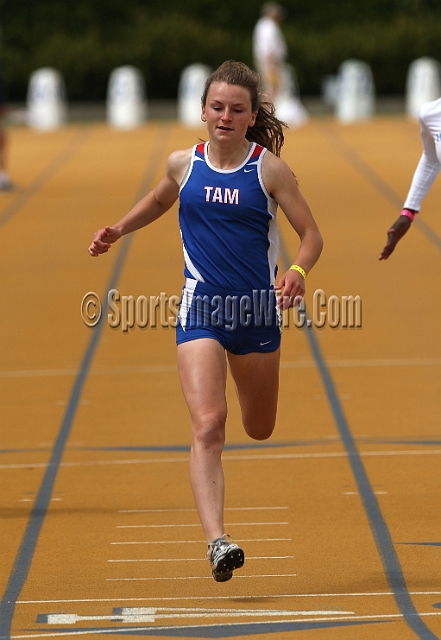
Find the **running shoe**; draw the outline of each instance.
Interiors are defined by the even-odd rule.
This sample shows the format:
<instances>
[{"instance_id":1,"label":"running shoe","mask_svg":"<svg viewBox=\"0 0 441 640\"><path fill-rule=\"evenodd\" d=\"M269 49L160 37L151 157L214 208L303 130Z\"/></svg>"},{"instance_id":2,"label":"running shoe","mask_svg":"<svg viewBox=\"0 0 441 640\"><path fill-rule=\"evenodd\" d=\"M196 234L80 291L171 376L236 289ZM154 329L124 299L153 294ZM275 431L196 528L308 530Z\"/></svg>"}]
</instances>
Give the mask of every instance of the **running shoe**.
<instances>
[{"instance_id":1,"label":"running shoe","mask_svg":"<svg viewBox=\"0 0 441 640\"><path fill-rule=\"evenodd\" d=\"M234 543L228 534L224 534L223 536L212 541L209 546L207 554L209 558L213 577L217 582L225 582L231 579L233 575L233 570L237 569L243 566L244 562L244 552L238 545Z\"/></svg>"}]
</instances>

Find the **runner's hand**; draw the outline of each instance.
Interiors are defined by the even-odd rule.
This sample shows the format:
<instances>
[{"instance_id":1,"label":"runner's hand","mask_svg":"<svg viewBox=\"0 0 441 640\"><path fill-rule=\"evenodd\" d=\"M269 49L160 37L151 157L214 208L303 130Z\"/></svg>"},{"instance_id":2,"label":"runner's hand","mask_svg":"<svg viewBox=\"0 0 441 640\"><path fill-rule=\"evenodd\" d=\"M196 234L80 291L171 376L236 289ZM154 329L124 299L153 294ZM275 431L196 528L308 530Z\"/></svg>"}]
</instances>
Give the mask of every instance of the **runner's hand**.
<instances>
[{"instance_id":1,"label":"runner's hand","mask_svg":"<svg viewBox=\"0 0 441 640\"><path fill-rule=\"evenodd\" d=\"M411 220L407 216L401 215L400 216L388 231L388 237L387 242L382 251L379 257L379 260L387 259L394 250L397 243L407 232L411 225Z\"/></svg>"},{"instance_id":2,"label":"runner's hand","mask_svg":"<svg viewBox=\"0 0 441 640\"><path fill-rule=\"evenodd\" d=\"M289 270L284 273L274 286L276 292L281 292L278 296L278 307L282 310L297 306L299 304L305 293L305 281L302 275L297 270Z\"/></svg>"},{"instance_id":3,"label":"runner's hand","mask_svg":"<svg viewBox=\"0 0 441 640\"><path fill-rule=\"evenodd\" d=\"M90 256L96 257L108 251L113 243L117 241L122 235L121 231L113 227L106 226L106 227L95 232L94 237L92 243L88 249Z\"/></svg>"}]
</instances>

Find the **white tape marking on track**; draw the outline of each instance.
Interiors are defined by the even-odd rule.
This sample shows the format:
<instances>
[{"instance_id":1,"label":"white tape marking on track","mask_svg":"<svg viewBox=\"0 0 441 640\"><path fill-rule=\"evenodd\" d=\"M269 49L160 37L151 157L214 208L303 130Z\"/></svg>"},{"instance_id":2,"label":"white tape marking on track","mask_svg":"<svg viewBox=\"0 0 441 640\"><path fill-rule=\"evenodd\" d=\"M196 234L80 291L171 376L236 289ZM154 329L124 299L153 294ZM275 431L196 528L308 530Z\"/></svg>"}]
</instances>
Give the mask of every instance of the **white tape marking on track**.
<instances>
[{"instance_id":1,"label":"white tape marking on track","mask_svg":"<svg viewBox=\"0 0 441 640\"><path fill-rule=\"evenodd\" d=\"M402 618L402 614L379 614L379 615L340 617L335 616L331 617L319 617L320 621L328 622L343 621L347 620L356 621L361 621L375 619L398 619ZM121 627L115 628L102 628L95 630L69 630L69 635L114 634L121 633ZM23 634L11 635L11 639L40 638L66 636L66 631L62 632ZM301 618L284 620L283 623L298 622L316 622L319 618ZM155 632L164 631L172 631L176 632L177 626L154 626ZM130 633L151 631L152 627L147 627L130 627ZM419 613L420 617L433 616L440 616L441 612L431 612L427 613ZM198 625L198 629L208 629L219 626L217 623L212 625ZM187 629L191 630L195 629L195 625L180 626L178 627L181 632ZM266 625L273 624L273 621L258 621L257 625ZM227 627L233 627L238 623L223 623L222 626Z\"/></svg>"},{"instance_id":2,"label":"white tape marking on track","mask_svg":"<svg viewBox=\"0 0 441 640\"><path fill-rule=\"evenodd\" d=\"M150 524L136 525L117 525L116 528L121 529L128 529L151 528L173 528L198 527L202 526L198 523L196 524ZM283 525L289 525L289 522L241 522L237 523L228 523L227 527L236 526L259 526L264 525L268 526Z\"/></svg>"},{"instance_id":3,"label":"white tape marking on track","mask_svg":"<svg viewBox=\"0 0 441 640\"><path fill-rule=\"evenodd\" d=\"M117 614L103 615L53 614L47 614L47 624L75 624L80 621L109 620L113 622L120 621L125 623L142 622L154 622L159 619L170 619L217 618L246 617L250 618L271 617L282 618L294 616L331 616L354 615L353 611L305 610L275 610L225 609L185 608L167 608L161 607L157 608L143 607L127 607L121 609L121 613Z\"/></svg>"},{"instance_id":4,"label":"white tape marking on track","mask_svg":"<svg viewBox=\"0 0 441 640\"><path fill-rule=\"evenodd\" d=\"M327 365L331 368L386 367L441 366L441 358L406 358L404 359L365 359L343 360L331 360L327 361ZM173 364L167 365L159 365L122 367L95 367L91 369L90 375L117 375L121 374L126 375L132 373L164 373L177 371L177 365ZM0 370L0 377L9 378L36 377L49 377L78 376L79 369L69 368L71 369L48 369L26 370ZM317 368L316 362L312 360L305 360L303 361L282 361L280 367L287 369Z\"/></svg>"},{"instance_id":5,"label":"white tape marking on track","mask_svg":"<svg viewBox=\"0 0 441 640\"><path fill-rule=\"evenodd\" d=\"M347 452L324 453L287 454L239 455L224 455L222 460L230 462L240 461L273 460L308 459L316 459L347 458ZM182 458L169 458L108 460L73 462L63 462L58 465L60 468L67 467L76 467L110 465L158 464L182 462L188 463L188 457ZM441 449L430 449L426 450L407 450L358 452L361 457L374 457L378 456L391 457L408 456L441 455ZM28 462L19 464L4 464L0 465L0 470L15 469L44 468L49 467L48 463L38 463Z\"/></svg>"},{"instance_id":6,"label":"white tape marking on track","mask_svg":"<svg viewBox=\"0 0 441 640\"><path fill-rule=\"evenodd\" d=\"M181 540L177 541L119 541L109 543L115 545L125 545L148 544L202 544L206 541L198 540ZM289 538L275 538L253 539L237 539L236 537L236 542L269 542L282 541L289 542L293 539Z\"/></svg>"},{"instance_id":7,"label":"white tape marking on track","mask_svg":"<svg viewBox=\"0 0 441 640\"><path fill-rule=\"evenodd\" d=\"M146 509L124 510L119 510L118 513L167 513L190 512L197 512L196 508L183 508L181 509ZM259 506L257 507L225 507L224 511L240 511L257 510L286 510L290 508L286 506L272 506L268 507L264 506Z\"/></svg>"},{"instance_id":8,"label":"white tape marking on track","mask_svg":"<svg viewBox=\"0 0 441 640\"><path fill-rule=\"evenodd\" d=\"M207 580L205 579L213 580L212 576L176 576L174 577L141 577L131 578L133 577L125 578L106 578L106 581L122 581L126 582L163 581L193 580ZM272 577L276 578L293 577L298 575L294 573L289 574L264 574L242 575L237 575L235 574L233 579L247 579L268 578Z\"/></svg>"},{"instance_id":9,"label":"white tape marking on track","mask_svg":"<svg viewBox=\"0 0 441 640\"><path fill-rule=\"evenodd\" d=\"M162 559L110 559L106 562L113 563L130 563L153 562L200 562L207 562L206 558L164 558ZM278 560L292 559L296 556L248 556L248 554L246 558L247 562L253 560L269 560L267 559Z\"/></svg>"},{"instance_id":10,"label":"white tape marking on track","mask_svg":"<svg viewBox=\"0 0 441 640\"><path fill-rule=\"evenodd\" d=\"M143 602L188 601L231 600L232 596L228 595L209 596L205 595L164 597L143 597L121 598L92 598L70 599L44 600L18 600L16 605L55 604L109 602L113 603L124 602ZM247 602L251 599L259 600L264 599L299 598L324 598L369 597L393 597L392 592L388 591L386 592L364 592L342 593L322 593L264 594L255 594L239 596L234 596L235 601L243 600ZM441 596L441 591L410 591L409 595L434 596Z\"/></svg>"}]
</instances>

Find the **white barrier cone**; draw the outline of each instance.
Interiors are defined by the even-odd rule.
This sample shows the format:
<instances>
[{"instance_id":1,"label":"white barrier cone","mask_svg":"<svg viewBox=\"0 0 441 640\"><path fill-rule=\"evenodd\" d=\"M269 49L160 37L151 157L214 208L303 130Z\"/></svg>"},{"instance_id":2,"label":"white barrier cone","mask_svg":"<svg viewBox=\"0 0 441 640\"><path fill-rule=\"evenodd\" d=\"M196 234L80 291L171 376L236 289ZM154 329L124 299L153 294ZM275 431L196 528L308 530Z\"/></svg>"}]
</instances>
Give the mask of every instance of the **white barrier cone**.
<instances>
[{"instance_id":1,"label":"white barrier cone","mask_svg":"<svg viewBox=\"0 0 441 640\"><path fill-rule=\"evenodd\" d=\"M435 100L441 97L441 66L439 62L429 57L421 57L412 62L409 68L406 83L406 114L411 118L417 119L419 108L423 103Z\"/></svg>"},{"instance_id":2,"label":"white barrier cone","mask_svg":"<svg viewBox=\"0 0 441 640\"><path fill-rule=\"evenodd\" d=\"M195 63L187 67L182 71L179 83L178 92L178 120L183 124L190 127L194 127L201 126L201 98L204 91L205 83L211 73L211 69L203 64Z\"/></svg>"},{"instance_id":3,"label":"white barrier cone","mask_svg":"<svg viewBox=\"0 0 441 640\"><path fill-rule=\"evenodd\" d=\"M373 116L375 109L375 89L372 74L369 65L361 61L355 60L347 60L340 65L338 73L338 82L336 102L336 117L343 123L369 119Z\"/></svg>"},{"instance_id":4,"label":"white barrier cone","mask_svg":"<svg viewBox=\"0 0 441 640\"><path fill-rule=\"evenodd\" d=\"M126 129L135 128L142 125L147 117L147 111L146 90L143 76L139 70L132 66L126 65L114 69L110 75L108 84L106 110L107 114L107 122L111 127Z\"/></svg>"},{"instance_id":5,"label":"white barrier cone","mask_svg":"<svg viewBox=\"0 0 441 640\"><path fill-rule=\"evenodd\" d=\"M63 77L57 70L49 67L45 67L33 72L30 78L27 96L27 121L30 127L41 130L49 130L61 127L66 121L67 114L66 99L66 92Z\"/></svg>"}]
</instances>

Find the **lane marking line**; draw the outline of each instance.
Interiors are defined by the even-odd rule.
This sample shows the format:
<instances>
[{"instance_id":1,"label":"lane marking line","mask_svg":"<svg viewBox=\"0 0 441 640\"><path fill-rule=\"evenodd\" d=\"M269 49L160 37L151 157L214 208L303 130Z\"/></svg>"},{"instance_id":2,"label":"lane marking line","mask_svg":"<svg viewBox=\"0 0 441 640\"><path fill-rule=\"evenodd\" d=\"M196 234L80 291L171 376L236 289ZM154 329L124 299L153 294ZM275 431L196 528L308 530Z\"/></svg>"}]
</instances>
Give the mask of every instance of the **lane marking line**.
<instances>
[{"instance_id":1,"label":"lane marking line","mask_svg":"<svg viewBox=\"0 0 441 640\"><path fill-rule=\"evenodd\" d=\"M247 602L251 599L261 600L261 599L294 598L341 598L354 597L358 598L371 597L393 597L392 591L383 591L381 592L356 592L334 593L312 593L264 594L212 596L206 595L163 597L137 597L121 598L117 597L111 598L93 598L42 600L18 600L17 605L67 604L84 603L102 603L109 602L113 603L122 602L142 602L189 601L232 600L237 601L244 600ZM441 596L441 591L409 591L410 595L419 596Z\"/></svg>"},{"instance_id":2,"label":"lane marking line","mask_svg":"<svg viewBox=\"0 0 441 640\"><path fill-rule=\"evenodd\" d=\"M195 527L200 528L200 523L194 524L153 524L131 525L117 525L116 528L119 529L129 529L152 528L176 528ZM268 526L285 525L289 525L289 522L238 522L234 523L228 523L225 527L240 526Z\"/></svg>"},{"instance_id":3,"label":"lane marking line","mask_svg":"<svg viewBox=\"0 0 441 640\"><path fill-rule=\"evenodd\" d=\"M406 358L396 359L390 358L388 359L361 359L331 360L327 363L330 368L352 368L375 367L404 367L427 366L441 366L441 358ZM147 366L115 367L104 368L96 367L91 370L89 375L125 375L131 373L146 373L177 372L177 365L164 365L159 364ZM9 378L36 377L77 376L80 369L72 368L65 369L7 370L0 370L0 377ZM316 363L312 360L307 360L303 361L281 361L280 366L282 368L291 369L316 368Z\"/></svg>"},{"instance_id":4,"label":"lane marking line","mask_svg":"<svg viewBox=\"0 0 441 640\"><path fill-rule=\"evenodd\" d=\"M244 455L227 455L223 456L223 460L228 462L241 461L269 460L312 459L341 458L350 458L352 454L344 452L326 452L322 453L269 454L255 455L256 454ZM172 458L161 458L109 460L104 460L73 462L61 462L56 468L119 465L146 464L160 464L181 462L182 463L188 463L188 457ZM433 449L429 450L410 450L377 451L359 452L359 457L369 457L384 456L388 457L411 456L437 455L441 454L441 449ZM40 463L26 462L28 463L6 464L0 464L0 470L39 468L52 467L56 463L38 462Z\"/></svg>"},{"instance_id":5,"label":"lane marking line","mask_svg":"<svg viewBox=\"0 0 441 640\"><path fill-rule=\"evenodd\" d=\"M209 576L184 576L162 577L138 577L134 578L130 577L126 578L106 578L106 581L117 582L129 582L160 581L170 581L193 580L214 580L210 574ZM292 573L288 574L261 574L239 575L234 575L233 579L247 579L268 578L272 577L276 578L291 577L297 577L296 573Z\"/></svg>"},{"instance_id":6,"label":"lane marking line","mask_svg":"<svg viewBox=\"0 0 441 640\"><path fill-rule=\"evenodd\" d=\"M201 562L207 562L206 558L164 558L162 559L108 559L107 562L112 563L128 563L157 562ZM247 562L253 560L279 560L292 559L296 557L291 555L281 556L248 556L248 554L246 558Z\"/></svg>"},{"instance_id":7,"label":"lane marking line","mask_svg":"<svg viewBox=\"0 0 441 640\"><path fill-rule=\"evenodd\" d=\"M186 512L190 512L197 513L196 508L184 508L180 509L146 509L124 510L119 510L118 513L169 513ZM223 511L236 511L259 510L286 510L290 508L286 506L272 506L268 507L262 506L256 507L225 507Z\"/></svg>"},{"instance_id":8,"label":"lane marking line","mask_svg":"<svg viewBox=\"0 0 441 640\"><path fill-rule=\"evenodd\" d=\"M112 545L125 545L148 544L187 544L191 543L198 544L203 544L206 542L203 540L181 540L177 541L119 541L109 543ZM236 542L266 542L283 541L289 542L293 539L289 538L274 538L252 539L240 539L236 538Z\"/></svg>"}]
</instances>

